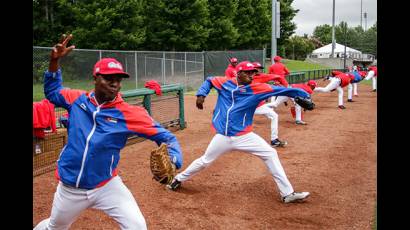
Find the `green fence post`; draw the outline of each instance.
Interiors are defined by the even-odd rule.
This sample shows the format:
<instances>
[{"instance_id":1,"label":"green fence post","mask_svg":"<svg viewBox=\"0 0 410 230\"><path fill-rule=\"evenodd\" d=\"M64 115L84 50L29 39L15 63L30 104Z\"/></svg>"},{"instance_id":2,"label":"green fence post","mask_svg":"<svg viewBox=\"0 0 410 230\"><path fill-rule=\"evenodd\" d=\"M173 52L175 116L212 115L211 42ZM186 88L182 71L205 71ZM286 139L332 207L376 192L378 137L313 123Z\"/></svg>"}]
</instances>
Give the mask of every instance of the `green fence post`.
<instances>
[{"instance_id":1,"label":"green fence post","mask_svg":"<svg viewBox=\"0 0 410 230\"><path fill-rule=\"evenodd\" d=\"M179 97L179 106L180 104L179 108L180 124L180 128L183 129L186 127L184 113L184 88L180 88L182 89L178 91Z\"/></svg>"},{"instance_id":2,"label":"green fence post","mask_svg":"<svg viewBox=\"0 0 410 230\"><path fill-rule=\"evenodd\" d=\"M151 117L152 114L151 107L151 96L149 95L144 95L143 104L145 108Z\"/></svg>"}]
</instances>

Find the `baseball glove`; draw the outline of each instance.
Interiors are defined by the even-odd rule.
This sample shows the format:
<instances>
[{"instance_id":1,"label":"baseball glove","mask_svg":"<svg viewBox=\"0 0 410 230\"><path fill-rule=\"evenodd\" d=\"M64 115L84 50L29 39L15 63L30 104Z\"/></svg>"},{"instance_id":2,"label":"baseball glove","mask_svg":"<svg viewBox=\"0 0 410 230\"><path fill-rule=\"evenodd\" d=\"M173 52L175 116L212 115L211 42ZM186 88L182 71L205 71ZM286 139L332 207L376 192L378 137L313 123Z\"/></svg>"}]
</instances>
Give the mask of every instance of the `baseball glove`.
<instances>
[{"instance_id":1,"label":"baseball glove","mask_svg":"<svg viewBox=\"0 0 410 230\"><path fill-rule=\"evenodd\" d=\"M300 97L295 97L294 99L295 103L296 103L302 107L303 108L307 110L313 110L315 108L315 104L309 99L304 98Z\"/></svg>"},{"instance_id":2,"label":"baseball glove","mask_svg":"<svg viewBox=\"0 0 410 230\"><path fill-rule=\"evenodd\" d=\"M156 148L151 151L150 160L150 165L151 171L153 175L153 179L154 179L162 184L170 184L173 179L176 173L176 169L175 165L171 162L168 152L167 145L163 143L158 147Z\"/></svg>"}]
</instances>

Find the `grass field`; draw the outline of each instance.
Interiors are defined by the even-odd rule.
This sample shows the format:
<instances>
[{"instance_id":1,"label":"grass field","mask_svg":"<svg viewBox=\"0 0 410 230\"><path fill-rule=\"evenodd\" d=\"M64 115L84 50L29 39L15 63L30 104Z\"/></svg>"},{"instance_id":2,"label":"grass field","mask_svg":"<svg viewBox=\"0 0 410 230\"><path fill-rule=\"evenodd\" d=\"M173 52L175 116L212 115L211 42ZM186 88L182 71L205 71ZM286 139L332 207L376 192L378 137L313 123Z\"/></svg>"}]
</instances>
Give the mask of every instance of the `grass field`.
<instances>
[{"instance_id":1,"label":"grass field","mask_svg":"<svg viewBox=\"0 0 410 230\"><path fill-rule=\"evenodd\" d=\"M291 72L301 71L305 70L324 69L329 69L332 67L316 64L312 63L303 61L292 60L288 59L283 59L282 62ZM269 72L267 70L271 64L270 65L270 61L265 62L266 70L265 72Z\"/></svg>"}]
</instances>

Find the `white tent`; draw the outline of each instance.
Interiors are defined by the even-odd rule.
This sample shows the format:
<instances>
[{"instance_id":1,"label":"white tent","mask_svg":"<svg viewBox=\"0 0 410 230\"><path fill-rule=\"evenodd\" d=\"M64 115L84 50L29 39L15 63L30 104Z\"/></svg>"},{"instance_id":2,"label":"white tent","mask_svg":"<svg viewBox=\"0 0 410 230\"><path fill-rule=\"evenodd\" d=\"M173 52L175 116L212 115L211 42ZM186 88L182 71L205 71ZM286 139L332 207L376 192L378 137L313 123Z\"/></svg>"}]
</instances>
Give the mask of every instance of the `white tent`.
<instances>
[{"instance_id":1,"label":"white tent","mask_svg":"<svg viewBox=\"0 0 410 230\"><path fill-rule=\"evenodd\" d=\"M329 44L322 47L312 51L311 57L318 58L328 58L331 56L332 50L332 43ZM346 54L347 58L361 58L362 54L362 52L352 48L346 46ZM345 46L337 43L335 43L335 47L334 52L336 58L339 57L339 58L344 56L344 50Z\"/></svg>"}]
</instances>

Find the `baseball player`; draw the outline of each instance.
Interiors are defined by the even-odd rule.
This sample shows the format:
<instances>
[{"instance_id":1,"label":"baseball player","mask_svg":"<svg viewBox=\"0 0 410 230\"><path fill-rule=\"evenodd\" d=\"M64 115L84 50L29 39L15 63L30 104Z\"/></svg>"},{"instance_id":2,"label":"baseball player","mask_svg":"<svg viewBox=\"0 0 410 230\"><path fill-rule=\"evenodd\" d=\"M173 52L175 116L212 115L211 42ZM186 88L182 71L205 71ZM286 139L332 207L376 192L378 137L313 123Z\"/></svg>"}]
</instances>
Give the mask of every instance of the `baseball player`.
<instances>
[{"instance_id":1,"label":"baseball player","mask_svg":"<svg viewBox=\"0 0 410 230\"><path fill-rule=\"evenodd\" d=\"M237 58L234 57L229 59L230 63L225 71L225 76L231 78L235 78L236 76L236 70L235 68L238 63L238 62Z\"/></svg>"},{"instance_id":2,"label":"baseball player","mask_svg":"<svg viewBox=\"0 0 410 230\"><path fill-rule=\"evenodd\" d=\"M332 71L330 76L329 76L324 80L329 79L330 83L325 87L317 87L313 90L316 92L330 92L336 90L338 91L338 107L341 109L346 109L346 108L343 104L343 88L350 84L351 79L352 81L352 76L351 76L339 71Z\"/></svg>"},{"instance_id":3,"label":"baseball player","mask_svg":"<svg viewBox=\"0 0 410 230\"><path fill-rule=\"evenodd\" d=\"M274 74L281 75L281 76L285 77L290 74L290 72L285 65L281 62L282 58L279 56L275 56L274 59L274 64L272 64L269 68L269 74Z\"/></svg>"},{"instance_id":4,"label":"baseball player","mask_svg":"<svg viewBox=\"0 0 410 230\"><path fill-rule=\"evenodd\" d=\"M295 119L295 123L299 125L307 125L307 123L306 122L302 120L302 108L296 103L295 103L293 99L286 96L280 96L275 100L265 105L271 108L276 108L282 103L286 103L290 98L294 104L294 108L292 105L291 110L292 115ZM290 88L298 88L303 90L311 95L312 93L313 95L313 91L317 85L317 84L314 80L310 80L305 84L292 84L291 83Z\"/></svg>"},{"instance_id":5,"label":"baseball player","mask_svg":"<svg viewBox=\"0 0 410 230\"><path fill-rule=\"evenodd\" d=\"M266 141L252 131L253 116L256 108L261 101L275 95L282 95L292 97L296 97L309 98L309 94L299 89L293 89L274 86L264 83L253 83L252 78L256 71L253 64L247 61L238 64L236 68L237 72L237 79L229 79L225 77L219 77L209 78L205 81L197 92L197 98L196 105L198 109L203 109L203 105L205 98L209 93L212 87L216 89L218 93L218 99L213 113L212 124L217 133L212 139L203 156L195 160L182 172L176 175L172 183L166 186L169 190L176 190L185 181L211 164L212 162L225 153L234 150L243 151L254 155L263 160L271 174L279 189L283 202L288 203L302 200L309 196L309 192L295 192L286 175L279 160L276 150L269 145Z\"/></svg>"},{"instance_id":6,"label":"baseball player","mask_svg":"<svg viewBox=\"0 0 410 230\"><path fill-rule=\"evenodd\" d=\"M365 76L365 80L369 80L372 79L372 86L373 92L376 92L377 90L377 78L376 80L377 74L377 66L374 65L370 67L369 68L366 78Z\"/></svg>"},{"instance_id":7,"label":"baseball player","mask_svg":"<svg viewBox=\"0 0 410 230\"><path fill-rule=\"evenodd\" d=\"M119 93L121 86L121 79L130 77L128 73L124 72L122 64L113 58L105 58L98 61L94 67L93 74L95 89L89 92L69 89L62 86L62 72L58 65L58 60L73 50L74 46L66 47L73 35L67 36L63 35L59 43L52 49L48 71L44 75L44 91L47 98L57 106L67 109L69 113L68 142L64 147L57 162L56 176L59 182L55 193L50 217L40 222L34 229L39 230L68 229L82 211L88 208L95 208L103 211L117 222L121 229L147 229L145 220L134 197L122 181L118 173L117 167L120 157L120 150L125 146L127 139L130 135L137 135L154 141L158 144L166 143L172 161L178 169L182 167L182 156L179 144L175 136L152 119L144 108L130 105L124 101Z\"/></svg>"},{"instance_id":8,"label":"baseball player","mask_svg":"<svg viewBox=\"0 0 410 230\"><path fill-rule=\"evenodd\" d=\"M270 142L272 146L279 147L283 147L287 145L287 141L281 140L278 137L278 114L270 107L268 107L265 101L261 101L257 107L254 114L257 115L264 115L271 120L271 140ZM266 83L270 81L274 81L275 85L284 85L288 86L286 79L278 75L272 74L267 74L263 73L263 66L258 62L252 62L258 72L253 76L253 83Z\"/></svg>"}]
</instances>

